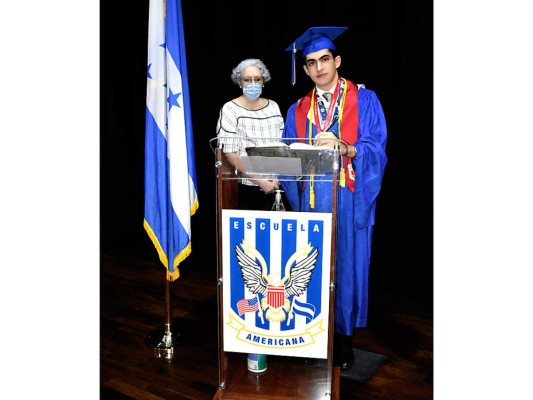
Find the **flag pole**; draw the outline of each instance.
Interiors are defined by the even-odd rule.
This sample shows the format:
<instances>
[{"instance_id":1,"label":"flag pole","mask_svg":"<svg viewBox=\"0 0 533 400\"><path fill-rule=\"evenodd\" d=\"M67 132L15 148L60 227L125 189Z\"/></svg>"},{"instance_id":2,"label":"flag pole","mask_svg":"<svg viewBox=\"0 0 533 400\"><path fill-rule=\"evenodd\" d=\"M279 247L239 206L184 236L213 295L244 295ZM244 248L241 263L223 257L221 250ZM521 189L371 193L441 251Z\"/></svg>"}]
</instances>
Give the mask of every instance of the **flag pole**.
<instances>
[{"instance_id":1,"label":"flag pole","mask_svg":"<svg viewBox=\"0 0 533 400\"><path fill-rule=\"evenodd\" d=\"M166 284L165 288L166 306L166 319L165 328L162 330L157 330L149 334L146 340L147 345L153 348L156 358L164 358L169 360L173 358L174 354L174 347L183 344L185 340L185 335L179 331L173 335L171 328L170 303L170 280L165 278Z\"/></svg>"}]
</instances>

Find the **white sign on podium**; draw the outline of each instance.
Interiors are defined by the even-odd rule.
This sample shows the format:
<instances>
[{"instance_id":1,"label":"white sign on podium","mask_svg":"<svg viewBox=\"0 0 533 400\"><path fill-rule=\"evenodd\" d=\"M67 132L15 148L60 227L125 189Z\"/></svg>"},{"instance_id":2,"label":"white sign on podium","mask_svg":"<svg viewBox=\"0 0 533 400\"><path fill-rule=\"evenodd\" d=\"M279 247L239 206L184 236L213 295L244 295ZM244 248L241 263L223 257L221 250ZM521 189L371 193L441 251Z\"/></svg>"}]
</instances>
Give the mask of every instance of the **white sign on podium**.
<instances>
[{"instance_id":1,"label":"white sign on podium","mask_svg":"<svg viewBox=\"0 0 533 400\"><path fill-rule=\"evenodd\" d=\"M233 352L305 357L327 359L328 345L329 297L331 242L331 213L279 212L223 209L222 214L222 264L224 281L223 290L223 323L224 351Z\"/></svg>"}]
</instances>

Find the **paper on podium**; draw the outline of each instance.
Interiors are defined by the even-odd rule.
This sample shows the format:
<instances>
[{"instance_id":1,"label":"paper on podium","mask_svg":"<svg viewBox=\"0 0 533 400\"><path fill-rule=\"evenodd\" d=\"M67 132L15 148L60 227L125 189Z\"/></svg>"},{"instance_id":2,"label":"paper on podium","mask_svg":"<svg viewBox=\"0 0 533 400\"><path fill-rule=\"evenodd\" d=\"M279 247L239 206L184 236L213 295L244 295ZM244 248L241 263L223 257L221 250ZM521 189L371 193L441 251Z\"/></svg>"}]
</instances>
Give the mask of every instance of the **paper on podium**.
<instances>
[{"instance_id":1,"label":"paper on podium","mask_svg":"<svg viewBox=\"0 0 533 400\"><path fill-rule=\"evenodd\" d=\"M294 142L289 146L283 143L271 143L267 145L245 148L249 157L242 157L244 163L248 173L263 173L293 175L303 175L307 174L320 175L333 172L334 156L333 148L312 146L308 144Z\"/></svg>"},{"instance_id":2,"label":"paper on podium","mask_svg":"<svg viewBox=\"0 0 533 400\"><path fill-rule=\"evenodd\" d=\"M280 174L287 175L296 175L298 176L303 174L301 160L294 158L270 156L249 156L245 157L242 157L243 162L248 174L259 174L276 175Z\"/></svg>"}]
</instances>

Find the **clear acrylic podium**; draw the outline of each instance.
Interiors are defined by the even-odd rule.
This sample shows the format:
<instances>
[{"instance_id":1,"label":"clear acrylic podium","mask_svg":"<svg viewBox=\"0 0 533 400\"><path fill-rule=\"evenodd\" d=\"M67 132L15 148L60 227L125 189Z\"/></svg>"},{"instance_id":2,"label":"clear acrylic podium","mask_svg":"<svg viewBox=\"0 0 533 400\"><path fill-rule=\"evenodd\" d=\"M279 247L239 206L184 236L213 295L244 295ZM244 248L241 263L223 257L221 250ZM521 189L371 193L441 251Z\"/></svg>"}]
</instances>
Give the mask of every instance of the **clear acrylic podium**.
<instances>
[{"instance_id":1,"label":"clear acrylic podium","mask_svg":"<svg viewBox=\"0 0 533 400\"><path fill-rule=\"evenodd\" d=\"M239 400L262 399L308 400L329 399L339 400L340 369L333 366L333 344L334 322L336 217L338 174L340 159L338 148L320 150L297 145L288 147L277 144L271 146L247 147L248 157L242 157L248 173L254 173L254 179L268 179L275 175L279 181L297 181L324 180L332 183L332 211L325 216L332 219L327 226L332 228L327 239L323 244L324 248L328 247L329 269L323 278L322 291L327 294L321 297L326 304L328 317L324 324L327 329L323 344L324 356L319 358L305 357L295 349L295 355L289 353L285 355L271 354L267 355L267 370L260 373L249 371L247 365L247 353L252 352L246 349L244 341L242 353L234 348L230 351L224 346L226 342L224 336L227 331L228 285L230 285L223 266L224 252L223 245L226 233L223 229L223 214L239 209L237 200L240 176L229 162L221 148L217 147L217 137L210 141L214 143L217 204L217 244L218 304L219 370L219 386L212 400Z\"/></svg>"}]
</instances>

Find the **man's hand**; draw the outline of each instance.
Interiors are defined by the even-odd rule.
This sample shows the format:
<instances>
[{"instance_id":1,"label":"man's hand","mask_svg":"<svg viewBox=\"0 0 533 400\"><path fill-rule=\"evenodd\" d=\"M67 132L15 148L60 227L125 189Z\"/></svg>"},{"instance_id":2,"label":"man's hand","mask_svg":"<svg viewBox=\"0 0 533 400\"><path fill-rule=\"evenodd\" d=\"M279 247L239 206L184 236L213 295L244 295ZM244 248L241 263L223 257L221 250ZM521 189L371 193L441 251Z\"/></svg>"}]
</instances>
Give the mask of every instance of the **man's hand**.
<instances>
[{"instance_id":1,"label":"man's hand","mask_svg":"<svg viewBox=\"0 0 533 400\"><path fill-rule=\"evenodd\" d=\"M324 147L334 148L335 144L339 146L340 155L344 156L348 154L348 149L344 143L336 137L335 133L329 132L319 132L314 139L314 145Z\"/></svg>"},{"instance_id":2,"label":"man's hand","mask_svg":"<svg viewBox=\"0 0 533 400\"><path fill-rule=\"evenodd\" d=\"M330 132L320 132L314 137L313 144L316 146L328 147L332 148L336 145L341 143L334 133Z\"/></svg>"}]
</instances>

